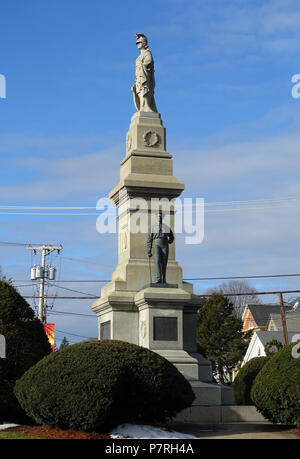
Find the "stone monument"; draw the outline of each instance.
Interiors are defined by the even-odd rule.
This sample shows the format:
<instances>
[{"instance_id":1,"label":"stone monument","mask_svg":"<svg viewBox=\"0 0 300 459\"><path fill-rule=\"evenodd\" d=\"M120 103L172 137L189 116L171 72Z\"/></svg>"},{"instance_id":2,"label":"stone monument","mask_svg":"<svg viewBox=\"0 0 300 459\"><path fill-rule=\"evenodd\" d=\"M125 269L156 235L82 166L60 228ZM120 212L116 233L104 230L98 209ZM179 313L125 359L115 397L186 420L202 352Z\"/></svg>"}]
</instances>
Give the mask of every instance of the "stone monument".
<instances>
[{"instance_id":1,"label":"stone monument","mask_svg":"<svg viewBox=\"0 0 300 459\"><path fill-rule=\"evenodd\" d=\"M92 304L92 309L98 316L98 338L122 340L146 347L156 352L172 362L190 382L196 395L195 405L217 406L233 403L231 389L213 383L211 364L197 352L196 330L197 324L197 311L202 303L201 297L193 293L193 285L183 281L181 268L176 261L175 253L176 237L174 242L174 202L184 189L184 183L173 175L173 157L166 149L166 131L156 107L154 96L154 63L147 39L144 34L136 34L136 41L140 54L136 61L136 82L132 89L136 111L132 117L126 140L126 154L120 165L120 182L108 195L118 208L118 264L112 275L112 280L101 289L101 297ZM153 229L151 226L152 200L167 200L170 204L164 215L168 221L169 232L163 249L157 249L161 256L147 257L154 249ZM147 223L146 231L137 232L134 228L137 205L141 201L146 204L143 209L139 208ZM156 276L154 283L149 277L149 268Z\"/></svg>"}]
</instances>

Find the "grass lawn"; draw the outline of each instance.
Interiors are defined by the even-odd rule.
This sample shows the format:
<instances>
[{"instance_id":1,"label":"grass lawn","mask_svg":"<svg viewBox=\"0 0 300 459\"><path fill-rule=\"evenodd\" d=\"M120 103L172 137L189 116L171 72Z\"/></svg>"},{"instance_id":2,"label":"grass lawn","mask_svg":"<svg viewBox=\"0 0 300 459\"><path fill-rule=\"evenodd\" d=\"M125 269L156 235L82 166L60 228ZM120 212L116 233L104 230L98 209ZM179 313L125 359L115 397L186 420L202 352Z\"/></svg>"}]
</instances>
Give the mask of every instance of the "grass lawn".
<instances>
[{"instance_id":1,"label":"grass lawn","mask_svg":"<svg viewBox=\"0 0 300 459\"><path fill-rule=\"evenodd\" d=\"M5 439L41 439L41 437L34 437L30 436L25 433L22 433L10 431L0 431L0 440Z\"/></svg>"},{"instance_id":2,"label":"grass lawn","mask_svg":"<svg viewBox=\"0 0 300 459\"><path fill-rule=\"evenodd\" d=\"M28 426L24 425L24 426L9 427L8 429L0 431L0 440L3 439L109 439L111 438L109 434L100 433L94 432L87 432L71 429L61 429L55 426L50 426L34 425Z\"/></svg>"}]
</instances>

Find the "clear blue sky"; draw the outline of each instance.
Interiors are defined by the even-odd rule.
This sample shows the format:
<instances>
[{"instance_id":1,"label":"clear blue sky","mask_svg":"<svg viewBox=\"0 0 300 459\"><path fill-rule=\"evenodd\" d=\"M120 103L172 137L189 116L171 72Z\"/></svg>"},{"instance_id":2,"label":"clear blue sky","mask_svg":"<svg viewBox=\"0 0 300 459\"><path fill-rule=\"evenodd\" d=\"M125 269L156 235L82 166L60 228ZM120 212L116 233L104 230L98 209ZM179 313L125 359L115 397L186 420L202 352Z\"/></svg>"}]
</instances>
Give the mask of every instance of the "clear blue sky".
<instances>
[{"instance_id":1,"label":"clear blue sky","mask_svg":"<svg viewBox=\"0 0 300 459\"><path fill-rule=\"evenodd\" d=\"M175 175L186 183L185 196L201 196L208 202L238 201L300 197L299 127L300 99L293 99L291 77L300 72L300 3L294 0L249 1L237 0L150 0L146 1L54 0L6 0L1 3L0 55L0 73L6 76L8 98L0 100L0 205L31 206L94 206L99 198L106 195L118 181L120 160L124 157L126 133L134 110L130 88L134 81L134 67L137 54L134 33L146 33L155 60L156 76L156 101L167 131L167 149L173 154ZM179 237L177 247L178 262L183 266L185 277L244 275L299 272L299 207L281 208L206 214L205 241L197 247L185 246ZM110 236L100 236L95 229L95 217L0 215L0 241L60 243L64 245L62 277L69 279L109 278L117 260L116 239ZM0 247L0 264L5 272L16 279L27 279L31 258L25 249ZM85 321L57 317L57 328L89 336L96 336L96 323L91 318ZM251 283L258 288L299 288L295 279ZM55 308L89 312L89 303L72 305L57 301ZM100 294L100 285L64 285L71 288ZM212 284L196 284L199 293ZM31 288L20 288L21 293L30 293ZM66 258L83 259L76 262Z\"/></svg>"}]
</instances>

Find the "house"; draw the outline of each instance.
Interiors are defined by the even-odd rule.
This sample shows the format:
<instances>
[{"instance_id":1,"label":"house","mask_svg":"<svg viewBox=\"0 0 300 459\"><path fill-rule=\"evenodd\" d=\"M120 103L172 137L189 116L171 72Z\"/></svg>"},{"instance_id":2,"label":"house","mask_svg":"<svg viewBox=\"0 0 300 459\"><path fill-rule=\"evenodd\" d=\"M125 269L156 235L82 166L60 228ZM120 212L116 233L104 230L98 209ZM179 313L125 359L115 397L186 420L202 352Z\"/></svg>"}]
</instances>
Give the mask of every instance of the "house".
<instances>
[{"instance_id":1,"label":"house","mask_svg":"<svg viewBox=\"0 0 300 459\"><path fill-rule=\"evenodd\" d=\"M286 325L287 332L293 332L300 333L300 312L296 310L292 310L285 313ZM267 330L270 331L282 331L282 321L281 314L276 313L272 313L269 318L267 326Z\"/></svg>"},{"instance_id":2,"label":"house","mask_svg":"<svg viewBox=\"0 0 300 459\"><path fill-rule=\"evenodd\" d=\"M266 344L271 341L275 340L279 341L284 345L283 331L256 331L253 335L248 347L241 366L242 367L250 360L255 357L259 357L266 356L264 349ZM298 329L298 333L291 332L287 333L288 343L295 342L300 339L300 329Z\"/></svg>"},{"instance_id":3,"label":"house","mask_svg":"<svg viewBox=\"0 0 300 459\"><path fill-rule=\"evenodd\" d=\"M280 314L280 304L247 304L245 307L242 318L243 324L243 331L263 331L267 330L270 314ZM285 306L285 310L291 310L293 306Z\"/></svg>"}]
</instances>

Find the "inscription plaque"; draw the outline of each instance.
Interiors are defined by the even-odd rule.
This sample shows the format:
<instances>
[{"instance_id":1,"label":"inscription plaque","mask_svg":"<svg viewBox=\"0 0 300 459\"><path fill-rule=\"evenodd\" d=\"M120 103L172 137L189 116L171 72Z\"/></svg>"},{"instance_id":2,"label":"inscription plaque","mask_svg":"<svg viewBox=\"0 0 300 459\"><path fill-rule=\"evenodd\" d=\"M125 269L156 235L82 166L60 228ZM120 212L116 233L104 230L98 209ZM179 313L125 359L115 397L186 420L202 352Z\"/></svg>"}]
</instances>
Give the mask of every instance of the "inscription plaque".
<instances>
[{"instance_id":1,"label":"inscription plaque","mask_svg":"<svg viewBox=\"0 0 300 459\"><path fill-rule=\"evenodd\" d=\"M153 339L161 341L178 341L178 336L177 317L153 317Z\"/></svg>"}]
</instances>

